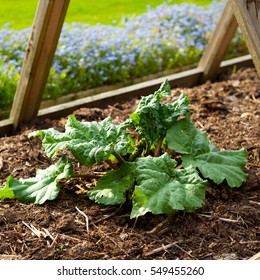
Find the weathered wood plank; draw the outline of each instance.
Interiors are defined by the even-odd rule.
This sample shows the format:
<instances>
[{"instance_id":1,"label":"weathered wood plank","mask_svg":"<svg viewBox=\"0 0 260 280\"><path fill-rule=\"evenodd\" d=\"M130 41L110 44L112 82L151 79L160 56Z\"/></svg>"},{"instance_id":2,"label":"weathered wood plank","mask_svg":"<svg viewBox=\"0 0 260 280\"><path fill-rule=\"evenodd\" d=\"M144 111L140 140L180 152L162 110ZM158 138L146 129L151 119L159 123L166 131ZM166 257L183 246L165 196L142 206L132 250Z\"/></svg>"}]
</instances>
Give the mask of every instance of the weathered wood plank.
<instances>
[{"instance_id":1,"label":"weathered wood plank","mask_svg":"<svg viewBox=\"0 0 260 280\"><path fill-rule=\"evenodd\" d=\"M38 115L39 118L44 118L47 116L50 118L55 118L67 115L71 113L75 110L83 106L94 107L98 107L103 108L112 103L128 100L132 98L137 97L144 96L152 93L158 89L163 81L167 78L169 82L172 87L190 87L197 83L202 73L200 69L196 68L194 69L185 71L180 73L174 74L168 76L155 79L133 85L110 91L83 98L66 103L54 106L48 108L40 109Z\"/></svg>"},{"instance_id":2,"label":"weathered wood plank","mask_svg":"<svg viewBox=\"0 0 260 280\"><path fill-rule=\"evenodd\" d=\"M207 46L199 63L198 67L202 69L203 74L202 77L202 81L211 80L215 78L218 72L219 67L222 61L227 50L229 44L234 36L238 26L236 19L229 3L227 3L217 26L211 37L209 42Z\"/></svg>"},{"instance_id":3,"label":"weathered wood plank","mask_svg":"<svg viewBox=\"0 0 260 280\"><path fill-rule=\"evenodd\" d=\"M74 101L54 106L40 110L38 116L40 118L56 118L68 115L78 108L83 106L94 107L98 106L103 107L114 102L126 100L135 97L143 95L148 94L158 89L158 87L162 82L167 77L173 87L188 87L192 86L197 83L200 78L202 74L201 69L195 68L195 69L178 73L157 79L152 80L127 87L95 95L90 97L80 98ZM220 67L220 71L224 71L228 69L252 66L252 60L250 55L246 55L238 58L228 60L221 63ZM6 120L0 121L0 137L12 134L14 131L13 121L10 119Z\"/></svg>"},{"instance_id":4,"label":"weathered wood plank","mask_svg":"<svg viewBox=\"0 0 260 280\"><path fill-rule=\"evenodd\" d=\"M197 64L193 63L193 64L172 69L149 75L131 80L128 81L127 84L124 82L119 82L115 84L107 85L102 86L85 90L68 94L66 94L60 97L53 99L44 100L41 102L40 109L42 109L53 106L83 98L105 92L111 91L131 85L138 84L149 80L151 81L161 77L167 77L174 74L183 72L192 69L196 68Z\"/></svg>"},{"instance_id":5,"label":"weathered wood plank","mask_svg":"<svg viewBox=\"0 0 260 280\"><path fill-rule=\"evenodd\" d=\"M241 30L243 34L248 48L252 56L253 61L259 76L260 76L260 14L257 10L260 8L259 1L239 0L229 0L231 4L233 11L238 23Z\"/></svg>"},{"instance_id":6,"label":"weathered wood plank","mask_svg":"<svg viewBox=\"0 0 260 280\"><path fill-rule=\"evenodd\" d=\"M43 92L47 79L59 38L60 32L62 28L67 9L70 1L68 0L40 0L38 6L30 39L28 45L25 58L22 69L21 74L10 115L10 119L12 119L15 129L22 121L29 121L37 115Z\"/></svg>"},{"instance_id":7,"label":"weathered wood plank","mask_svg":"<svg viewBox=\"0 0 260 280\"><path fill-rule=\"evenodd\" d=\"M157 90L163 81L167 78L173 88L176 87L190 87L195 85L200 79L202 75L202 70L198 68L194 68L196 69L189 70L144 82L114 90L82 98L69 102L58 105L52 106L48 108L44 108L39 111L38 118L56 118L63 117L71 113L75 110L83 106L92 107L99 107L103 108L108 105L117 102L126 100L130 100L131 98L143 96L152 93ZM222 62L220 66L219 71L226 71L227 69L231 69L235 67L238 69L241 67L253 66L252 60L250 55L246 55L241 57L228 60Z\"/></svg>"}]
</instances>

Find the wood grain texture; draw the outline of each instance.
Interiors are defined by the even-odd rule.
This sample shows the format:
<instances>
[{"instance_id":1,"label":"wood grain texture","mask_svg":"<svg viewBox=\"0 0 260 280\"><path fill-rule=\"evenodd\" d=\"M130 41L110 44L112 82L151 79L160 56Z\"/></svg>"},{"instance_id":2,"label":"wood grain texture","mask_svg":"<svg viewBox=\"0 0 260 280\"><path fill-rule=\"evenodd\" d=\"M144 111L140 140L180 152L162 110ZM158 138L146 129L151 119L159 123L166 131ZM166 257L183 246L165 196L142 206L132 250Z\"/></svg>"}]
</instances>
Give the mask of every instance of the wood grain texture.
<instances>
[{"instance_id":1,"label":"wood grain texture","mask_svg":"<svg viewBox=\"0 0 260 280\"><path fill-rule=\"evenodd\" d=\"M113 90L82 98L65 103L60 104L39 110L38 117L41 118L57 118L68 115L77 109L83 106L92 107L96 107L103 108L110 104L113 104L117 102L129 100L132 98L147 95L153 92L158 89L162 82L167 78L172 87L173 88L180 87L191 87L198 83L201 79L202 73L201 69L197 67L197 68L185 71L178 73L155 79L140 83L134 85ZM224 61L220 64L219 71L225 71L229 69L245 67L252 66L252 60L250 55L246 55L241 57Z\"/></svg>"},{"instance_id":2,"label":"wood grain texture","mask_svg":"<svg viewBox=\"0 0 260 280\"><path fill-rule=\"evenodd\" d=\"M230 0L231 6L240 28L244 36L244 38L250 53L251 53L253 61L259 76L260 76L260 19L258 11L259 7L260 9L259 1L237 0Z\"/></svg>"},{"instance_id":3,"label":"wood grain texture","mask_svg":"<svg viewBox=\"0 0 260 280\"><path fill-rule=\"evenodd\" d=\"M38 114L38 118L56 118L63 117L71 113L78 108L83 106L94 107L98 107L102 108L110 104L120 101L128 100L135 97L151 93L158 88L166 77L174 88L179 87L190 87L198 82L202 74L202 69L196 68L191 70L186 71L151 80L134 85L89 96L88 93L85 97L73 99L73 101L67 102L64 103L62 99L60 103L39 110ZM252 67L252 60L250 55L240 57L224 61L220 64L220 71L225 71L228 69L244 67ZM9 119L0 121L0 137L13 134L16 128L13 124L13 120Z\"/></svg>"},{"instance_id":4,"label":"wood grain texture","mask_svg":"<svg viewBox=\"0 0 260 280\"><path fill-rule=\"evenodd\" d=\"M48 76L63 24L67 9L69 4L69 0L40 0L38 6L30 38L26 52L26 56L23 65L20 78L14 100L10 115L10 117L13 121L14 127L17 127L21 122L28 121L37 116L43 92Z\"/></svg>"},{"instance_id":5,"label":"wood grain texture","mask_svg":"<svg viewBox=\"0 0 260 280\"><path fill-rule=\"evenodd\" d=\"M202 69L203 73L202 78L202 82L214 79L218 72L219 67L225 55L230 42L233 38L238 27L236 19L229 3L227 3L217 26L215 30L212 34L209 42L207 46L199 63L198 67Z\"/></svg>"}]
</instances>

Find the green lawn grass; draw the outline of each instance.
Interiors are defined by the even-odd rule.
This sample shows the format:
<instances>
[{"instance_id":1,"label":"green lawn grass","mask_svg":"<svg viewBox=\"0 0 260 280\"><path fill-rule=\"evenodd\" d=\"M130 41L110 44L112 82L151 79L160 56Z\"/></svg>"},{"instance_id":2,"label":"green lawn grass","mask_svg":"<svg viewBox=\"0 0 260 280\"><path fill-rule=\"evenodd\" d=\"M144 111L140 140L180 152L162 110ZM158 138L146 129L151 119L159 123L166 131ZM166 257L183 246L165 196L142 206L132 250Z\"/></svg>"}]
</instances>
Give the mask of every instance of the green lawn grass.
<instances>
[{"instance_id":1,"label":"green lawn grass","mask_svg":"<svg viewBox=\"0 0 260 280\"><path fill-rule=\"evenodd\" d=\"M76 0L71 0L68 12L66 18L66 22L80 22L92 24L100 23L105 24L110 24L115 21L119 23L124 16L130 16L140 14L147 11L147 5L154 7L167 1L163 0L142 0L144 1L136 0L100 0L96 1ZM9 23L14 29L22 29L31 26L37 6L38 0L28 0L24 1L18 0L0 0L0 29L4 24ZM188 0L184 1L172 0L169 4L179 4L183 2L195 3L199 5L205 5L211 3L212 1L203 0L193 1Z\"/></svg>"}]
</instances>

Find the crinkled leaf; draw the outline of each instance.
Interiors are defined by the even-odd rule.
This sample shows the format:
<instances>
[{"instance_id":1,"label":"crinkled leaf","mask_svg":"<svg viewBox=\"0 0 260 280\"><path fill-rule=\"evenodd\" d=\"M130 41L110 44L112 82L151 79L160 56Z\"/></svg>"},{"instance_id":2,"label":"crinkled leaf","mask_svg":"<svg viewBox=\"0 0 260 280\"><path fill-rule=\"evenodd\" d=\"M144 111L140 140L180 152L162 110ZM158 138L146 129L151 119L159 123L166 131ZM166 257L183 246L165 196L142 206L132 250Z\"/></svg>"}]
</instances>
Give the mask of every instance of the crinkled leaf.
<instances>
[{"instance_id":1,"label":"crinkled leaf","mask_svg":"<svg viewBox=\"0 0 260 280\"><path fill-rule=\"evenodd\" d=\"M194 156L188 155L183 156L183 165L186 166L191 165L198 168L204 177L212 179L216 184L220 184L225 180L230 187L240 187L247 177L247 174L242 170L245 166L246 162L247 153L245 149L235 150L211 151L207 153Z\"/></svg>"},{"instance_id":2,"label":"crinkled leaf","mask_svg":"<svg viewBox=\"0 0 260 280\"><path fill-rule=\"evenodd\" d=\"M45 150L46 155L49 157L54 157L60 150L64 150L68 147L68 143L72 140L70 136L56 130L52 128L48 128L50 129L36 131L29 133L29 137L41 136L43 146Z\"/></svg>"},{"instance_id":3,"label":"crinkled leaf","mask_svg":"<svg viewBox=\"0 0 260 280\"><path fill-rule=\"evenodd\" d=\"M189 102L188 96L181 95L178 100L173 103L167 104L161 102L162 96L171 96L170 85L166 80L159 90L152 94L148 96L142 97L142 98L137 109L134 113L129 116L132 122L132 126L149 142L156 145L159 139L165 136L168 129L173 123L175 123L180 116L185 116L189 110L188 106Z\"/></svg>"},{"instance_id":4,"label":"crinkled leaf","mask_svg":"<svg viewBox=\"0 0 260 280\"><path fill-rule=\"evenodd\" d=\"M114 170L109 172L103 177L98 181L96 187L92 190L87 193L90 199L98 203L108 205L123 204L126 200L125 194L127 190L133 189L135 180L135 163L124 162L121 165L119 170Z\"/></svg>"},{"instance_id":5,"label":"crinkled leaf","mask_svg":"<svg viewBox=\"0 0 260 280\"><path fill-rule=\"evenodd\" d=\"M72 175L73 171L72 163L68 159L62 158L56 163L44 170L37 170L35 177L26 179L21 179L17 180L10 176L7 181L6 186L12 190L16 198L22 201L31 202L38 204L43 204L47 200L52 200L56 198L60 190L60 188L58 184L61 179L68 178Z\"/></svg>"},{"instance_id":6,"label":"crinkled leaf","mask_svg":"<svg viewBox=\"0 0 260 280\"><path fill-rule=\"evenodd\" d=\"M195 127L188 117L180 120L175 123L168 129L166 137L168 141L168 147L173 150L179 153L184 154L191 154L195 155L197 154L206 153L212 150L216 149L209 140L206 133L201 131Z\"/></svg>"},{"instance_id":7,"label":"crinkled leaf","mask_svg":"<svg viewBox=\"0 0 260 280\"><path fill-rule=\"evenodd\" d=\"M52 157L60 150L63 150L69 148L74 156L84 165L89 166L95 164L93 163L101 162L109 158L115 152L121 155L126 155L129 146L128 133L125 128L125 125L114 125L111 118L107 118L100 122L79 122L74 116L70 116L65 127L65 132L60 132L53 129L43 130L32 133L28 136L40 136L47 156Z\"/></svg>"},{"instance_id":8,"label":"crinkled leaf","mask_svg":"<svg viewBox=\"0 0 260 280\"><path fill-rule=\"evenodd\" d=\"M184 167L191 165L199 169L204 177L212 179L215 183L219 184L226 180L230 187L240 187L247 177L247 174L242 170L245 167L247 155L246 151L243 149L235 151L226 150L224 151L219 151L208 139L206 133L199 130L192 124L188 118L187 119L183 119L177 122L168 130L167 135L168 144L169 148L184 155L182 157Z\"/></svg>"},{"instance_id":9,"label":"crinkled leaf","mask_svg":"<svg viewBox=\"0 0 260 280\"><path fill-rule=\"evenodd\" d=\"M171 87L167 79L165 79L163 83L162 83L160 87L155 93L155 94L161 96L159 97L167 96L171 96Z\"/></svg>"},{"instance_id":10,"label":"crinkled leaf","mask_svg":"<svg viewBox=\"0 0 260 280\"><path fill-rule=\"evenodd\" d=\"M11 199L15 197L14 193L13 193L12 189L9 188L9 184L8 183L4 186L1 188L0 189L0 199L9 199L7 198ZM7 182L9 181L11 177L10 175L7 179Z\"/></svg>"},{"instance_id":11,"label":"crinkled leaf","mask_svg":"<svg viewBox=\"0 0 260 280\"><path fill-rule=\"evenodd\" d=\"M205 196L205 185L206 181L202 180L195 169L190 167L185 169L177 171L173 168L177 163L166 154L165 154L160 157L154 158L153 157L139 158L136 162L137 166L136 170L137 178L137 185L134 192L133 199L133 207L131 215L131 219L145 214L150 211L154 214L170 214L177 210L181 210L191 212L202 206Z\"/></svg>"}]
</instances>

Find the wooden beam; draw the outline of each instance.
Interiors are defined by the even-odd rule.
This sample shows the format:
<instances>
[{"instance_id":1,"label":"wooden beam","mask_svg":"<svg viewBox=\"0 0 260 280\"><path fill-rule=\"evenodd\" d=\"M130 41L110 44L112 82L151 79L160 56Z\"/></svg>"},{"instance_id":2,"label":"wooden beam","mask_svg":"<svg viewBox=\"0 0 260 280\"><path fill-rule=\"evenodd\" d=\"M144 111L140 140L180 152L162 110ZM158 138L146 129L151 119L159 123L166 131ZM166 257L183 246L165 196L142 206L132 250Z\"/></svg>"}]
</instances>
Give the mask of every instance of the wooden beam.
<instances>
[{"instance_id":1,"label":"wooden beam","mask_svg":"<svg viewBox=\"0 0 260 280\"><path fill-rule=\"evenodd\" d=\"M101 86L77 92L73 92L68 94L63 95L54 99L50 99L44 100L41 102L40 109L42 109L76 100L106 92L111 91L132 85L138 84L147 81L152 81L161 77L168 77L174 74L183 72L188 70L193 69L198 65L194 63L193 64L175 68L163 71L158 73L152 74L137 78L127 82L119 82L114 84L106 85Z\"/></svg>"},{"instance_id":2,"label":"wooden beam","mask_svg":"<svg viewBox=\"0 0 260 280\"><path fill-rule=\"evenodd\" d=\"M198 83L203 73L200 68L194 68L196 69L189 70L159 78L140 83L133 85L89 96L82 98L77 99L69 102L45 108L39 110L38 117L42 119L47 118L57 118L66 116L74 111L79 108L84 106L89 107L96 107L103 108L110 104L122 101L129 100L135 97L138 97L150 94L157 90L166 77L173 88L180 87L188 88L193 86ZM225 71L229 69L233 70L235 66L237 70L242 67L252 67L253 65L252 60L250 55L240 57L228 60L222 62L219 68L219 71Z\"/></svg>"},{"instance_id":3,"label":"wooden beam","mask_svg":"<svg viewBox=\"0 0 260 280\"><path fill-rule=\"evenodd\" d=\"M133 98L147 95L152 93L158 89L163 81L167 78L169 82L172 87L190 87L197 83L201 75L201 71L197 68L193 69L163 77L143 82L129 86L90 96L47 108L40 109L38 115L39 118L46 118L47 116L50 118L58 118L67 115L71 113L75 110L83 106L103 108L110 104L116 103L117 102L129 100Z\"/></svg>"},{"instance_id":4,"label":"wooden beam","mask_svg":"<svg viewBox=\"0 0 260 280\"><path fill-rule=\"evenodd\" d=\"M229 44L234 36L238 26L237 22L232 10L229 1L225 7L221 17L217 26L215 30L212 34L209 42L206 48L200 61L198 66L203 72L202 78L202 82L205 82L207 80L211 80L215 78L218 72L219 66L225 55Z\"/></svg>"},{"instance_id":5,"label":"wooden beam","mask_svg":"<svg viewBox=\"0 0 260 280\"><path fill-rule=\"evenodd\" d=\"M235 58L234 58L227 60L221 62L220 66L219 71L222 71L228 69L236 68L237 69L244 67L254 67L254 65L252 61L252 58L250 54L242 56ZM219 75L219 72L218 73Z\"/></svg>"},{"instance_id":6,"label":"wooden beam","mask_svg":"<svg viewBox=\"0 0 260 280\"><path fill-rule=\"evenodd\" d=\"M169 80L172 87L190 87L196 84L199 80L202 74L201 69L195 67L195 69L182 72L151 80L126 87L98 94L91 96L87 96L83 98L77 98L77 100L53 106L39 110L38 117L42 119L45 118L57 118L66 116L82 106L93 107L101 107L101 108L119 101L129 100L134 97L137 97L151 93L158 88L165 78ZM252 60L250 55L223 61L220 66L220 71L225 71L229 69L244 67L252 67L253 65ZM13 122L10 118L6 120L0 121L0 137L14 133Z\"/></svg>"},{"instance_id":7,"label":"wooden beam","mask_svg":"<svg viewBox=\"0 0 260 280\"><path fill-rule=\"evenodd\" d=\"M69 0L39 0L37 10L31 35L26 52L26 56L23 65L20 78L10 114L10 118L13 122L15 128L21 123L32 119L37 116L43 93L48 76L63 24L69 3Z\"/></svg>"},{"instance_id":8,"label":"wooden beam","mask_svg":"<svg viewBox=\"0 0 260 280\"><path fill-rule=\"evenodd\" d=\"M260 5L259 0L230 0L234 14L236 18L240 28L244 36L245 41L252 56L253 61L259 76L260 76L260 11L259 13Z\"/></svg>"}]
</instances>

